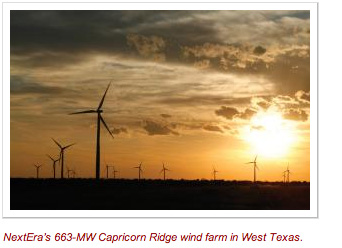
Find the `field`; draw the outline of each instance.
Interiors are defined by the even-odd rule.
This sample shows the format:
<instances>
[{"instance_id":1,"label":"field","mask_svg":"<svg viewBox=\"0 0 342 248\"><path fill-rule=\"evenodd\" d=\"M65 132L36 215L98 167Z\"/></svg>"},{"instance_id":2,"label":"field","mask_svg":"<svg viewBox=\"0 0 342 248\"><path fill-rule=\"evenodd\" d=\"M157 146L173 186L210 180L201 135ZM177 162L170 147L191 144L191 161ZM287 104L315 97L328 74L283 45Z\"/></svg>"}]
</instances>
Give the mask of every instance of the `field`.
<instances>
[{"instance_id":1,"label":"field","mask_svg":"<svg viewBox=\"0 0 342 248\"><path fill-rule=\"evenodd\" d=\"M165 181L159 180L127 180L123 179L115 180L111 179L96 181L92 179L24 179L12 178L10 185L10 210L310 210L310 184L305 182L293 182L285 185L281 183L259 182L255 185L247 181L218 181L196 180L169 180Z\"/></svg>"}]
</instances>

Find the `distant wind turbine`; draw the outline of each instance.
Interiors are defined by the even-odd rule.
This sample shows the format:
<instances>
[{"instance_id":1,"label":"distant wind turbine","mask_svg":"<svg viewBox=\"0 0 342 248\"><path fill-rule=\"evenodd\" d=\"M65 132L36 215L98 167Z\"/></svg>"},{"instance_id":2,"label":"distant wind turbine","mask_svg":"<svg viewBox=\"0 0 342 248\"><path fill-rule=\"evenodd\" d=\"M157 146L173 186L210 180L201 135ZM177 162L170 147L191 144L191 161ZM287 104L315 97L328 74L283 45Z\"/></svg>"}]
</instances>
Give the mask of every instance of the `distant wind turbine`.
<instances>
[{"instance_id":1,"label":"distant wind turbine","mask_svg":"<svg viewBox=\"0 0 342 248\"><path fill-rule=\"evenodd\" d=\"M71 169L67 168L67 172L68 178L70 178L70 174L71 175L75 172Z\"/></svg>"},{"instance_id":2,"label":"distant wind turbine","mask_svg":"<svg viewBox=\"0 0 342 248\"><path fill-rule=\"evenodd\" d=\"M219 171L216 170L214 166L213 168L213 173L214 181L216 181L216 175Z\"/></svg>"},{"instance_id":3,"label":"distant wind turbine","mask_svg":"<svg viewBox=\"0 0 342 248\"><path fill-rule=\"evenodd\" d=\"M140 181L141 177L141 173L143 172L142 167L142 161L139 166L133 168L139 169L138 170L138 178Z\"/></svg>"},{"instance_id":4,"label":"distant wind turbine","mask_svg":"<svg viewBox=\"0 0 342 248\"><path fill-rule=\"evenodd\" d=\"M112 136L113 139L114 137L112 133L105 122L101 115L102 111L103 113L102 107L105 97L110 86L110 83L109 83L101 100L97 109L95 110L93 110L95 109L78 112L71 113L70 115L78 114L95 113L97 114L97 133L96 152L96 179L99 180L100 178L100 127L101 121L111 136Z\"/></svg>"},{"instance_id":5,"label":"distant wind turbine","mask_svg":"<svg viewBox=\"0 0 342 248\"><path fill-rule=\"evenodd\" d=\"M113 166L113 178L116 179L116 173L119 171L115 170L115 166Z\"/></svg>"},{"instance_id":6,"label":"distant wind turbine","mask_svg":"<svg viewBox=\"0 0 342 248\"><path fill-rule=\"evenodd\" d=\"M283 179L283 182L285 185L286 181L286 175L287 171L283 171L282 175Z\"/></svg>"},{"instance_id":7,"label":"distant wind turbine","mask_svg":"<svg viewBox=\"0 0 342 248\"><path fill-rule=\"evenodd\" d=\"M288 162L287 171L286 169L287 177L287 183L291 182L290 181L290 174L292 174L289 169L289 164Z\"/></svg>"},{"instance_id":8,"label":"distant wind turbine","mask_svg":"<svg viewBox=\"0 0 342 248\"><path fill-rule=\"evenodd\" d=\"M106 166L106 176L108 180L109 176L109 168L113 168L113 166L107 165Z\"/></svg>"},{"instance_id":9,"label":"distant wind turbine","mask_svg":"<svg viewBox=\"0 0 342 248\"><path fill-rule=\"evenodd\" d=\"M171 171L169 169L165 167L165 166L163 162L163 169L159 172L162 173L163 171L163 176L165 182L166 179L166 171Z\"/></svg>"},{"instance_id":10,"label":"distant wind turbine","mask_svg":"<svg viewBox=\"0 0 342 248\"><path fill-rule=\"evenodd\" d=\"M61 179L65 178L64 177L64 153L65 149L66 149L74 145L75 145L75 143L65 146L64 147L54 139L52 137L52 139L60 149L60 155L61 171Z\"/></svg>"},{"instance_id":11,"label":"distant wind turbine","mask_svg":"<svg viewBox=\"0 0 342 248\"><path fill-rule=\"evenodd\" d=\"M256 169L260 169L257 167L257 157L259 156L256 156L254 160L255 161L248 162L245 164L253 164L254 168L254 181L252 182L256 183Z\"/></svg>"},{"instance_id":12,"label":"distant wind turbine","mask_svg":"<svg viewBox=\"0 0 342 248\"><path fill-rule=\"evenodd\" d=\"M55 168L56 170L56 163L60 160L60 156L58 159L53 159L50 155L46 155L52 160L53 164L53 170L54 180L56 177L56 173Z\"/></svg>"},{"instance_id":13,"label":"distant wind turbine","mask_svg":"<svg viewBox=\"0 0 342 248\"><path fill-rule=\"evenodd\" d=\"M39 176L39 170L42 166L43 165L35 164L34 165L36 168L36 177L38 180Z\"/></svg>"}]
</instances>

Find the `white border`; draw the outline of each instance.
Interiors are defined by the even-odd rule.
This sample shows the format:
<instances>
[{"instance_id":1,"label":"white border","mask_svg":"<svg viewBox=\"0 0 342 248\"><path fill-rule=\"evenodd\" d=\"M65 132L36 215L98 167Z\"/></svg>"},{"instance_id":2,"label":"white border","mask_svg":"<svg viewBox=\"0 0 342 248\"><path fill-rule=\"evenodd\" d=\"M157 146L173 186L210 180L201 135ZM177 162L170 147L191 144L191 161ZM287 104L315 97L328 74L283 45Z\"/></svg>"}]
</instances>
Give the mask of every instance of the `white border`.
<instances>
[{"instance_id":1,"label":"white border","mask_svg":"<svg viewBox=\"0 0 342 248\"><path fill-rule=\"evenodd\" d=\"M3 217L73 217L84 218L95 217L99 218L118 217L134 218L137 217L166 217L170 218L179 217L202 217L217 218L228 217L232 218L257 217L292 217L296 218L301 217L318 217L318 179L317 142L318 128L317 124L318 118L318 93L317 62L318 44L317 39L318 3L195 3L93 3L3 3L3 118ZM75 211L57 210L36 210L32 211L26 210L10 210L10 95L10 10L54 10L52 9L67 10L77 9L82 10L190 10L283 10L310 10L310 96L311 100L310 111L310 210L226 210L146 210L79 210Z\"/></svg>"}]
</instances>

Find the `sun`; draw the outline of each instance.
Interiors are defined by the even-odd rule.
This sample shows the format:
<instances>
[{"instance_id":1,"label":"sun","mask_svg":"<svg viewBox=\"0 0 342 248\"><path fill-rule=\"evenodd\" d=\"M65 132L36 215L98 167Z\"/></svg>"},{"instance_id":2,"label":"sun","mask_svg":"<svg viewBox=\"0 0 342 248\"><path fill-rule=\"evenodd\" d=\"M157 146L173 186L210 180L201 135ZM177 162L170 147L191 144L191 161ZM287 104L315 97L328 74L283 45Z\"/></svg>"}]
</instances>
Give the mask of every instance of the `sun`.
<instances>
[{"instance_id":1,"label":"sun","mask_svg":"<svg viewBox=\"0 0 342 248\"><path fill-rule=\"evenodd\" d=\"M264 157L282 157L286 155L289 151L289 149L295 140L295 129L291 122L283 119L281 113L274 111L269 111L267 112L258 112L250 121L249 125L246 126L244 132L244 138L251 145L252 153L257 154Z\"/></svg>"}]
</instances>

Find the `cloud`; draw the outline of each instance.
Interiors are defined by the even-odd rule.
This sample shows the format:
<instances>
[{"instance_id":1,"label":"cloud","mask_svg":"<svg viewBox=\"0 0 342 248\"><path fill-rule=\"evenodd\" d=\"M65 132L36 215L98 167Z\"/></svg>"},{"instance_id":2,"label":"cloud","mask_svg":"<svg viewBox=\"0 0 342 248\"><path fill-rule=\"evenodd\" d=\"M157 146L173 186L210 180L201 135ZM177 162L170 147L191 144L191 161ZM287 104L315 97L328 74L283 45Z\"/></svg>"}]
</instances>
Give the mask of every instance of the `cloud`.
<instances>
[{"instance_id":1,"label":"cloud","mask_svg":"<svg viewBox=\"0 0 342 248\"><path fill-rule=\"evenodd\" d=\"M156 36L149 36L149 37L137 34L130 34L128 35L127 36L127 41L128 45L135 48L141 56L148 58L151 58L156 61L164 61L165 59L165 55L163 52L165 48L166 44L166 43L163 38Z\"/></svg>"},{"instance_id":2,"label":"cloud","mask_svg":"<svg viewBox=\"0 0 342 248\"><path fill-rule=\"evenodd\" d=\"M301 90L301 91L296 92L295 97L300 101L309 103L310 101L310 92L306 92Z\"/></svg>"},{"instance_id":3,"label":"cloud","mask_svg":"<svg viewBox=\"0 0 342 248\"><path fill-rule=\"evenodd\" d=\"M252 130L256 130L260 131L261 130L265 130L265 127L263 126L251 126L251 127Z\"/></svg>"},{"instance_id":4,"label":"cloud","mask_svg":"<svg viewBox=\"0 0 342 248\"><path fill-rule=\"evenodd\" d=\"M65 92L64 88L53 86L49 86L35 82L34 83L31 79L20 76L11 76L10 79L10 90L11 94L61 94Z\"/></svg>"},{"instance_id":5,"label":"cloud","mask_svg":"<svg viewBox=\"0 0 342 248\"><path fill-rule=\"evenodd\" d=\"M239 118L248 120L252 118L250 117L253 117L257 112L249 108L248 108L246 109L244 110L246 111L239 113L241 114L236 115L236 117L240 117Z\"/></svg>"},{"instance_id":6,"label":"cloud","mask_svg":"<svg viewBox=\"0 0 342 248\"><path fill-rule=\"evenodd\" d=\"M232 128L226 125L223 125L222 127L227 130L231 130Z\"/></svg>"},{"instance_id":7,"label":"cloud","mask_svg":"<svg viewBox=\"0 0 342 248\"><path fill-rule=\"evenodd\" d=\"M304 121L308 120L308 113L307 115L306 111L297 109L290 109L283 113L283 117L286 119L296 121Z\"/></svg>"},{"instance_id":8,"label":"cloud","mask_svg":"<svg viewBox=\"0 0 342 248\"><path fill-rule=\"evenodd\" d=\"M110 131L114 134L127 133L128 133L128 132L127 128L121 127L115 128L115 127Z\"/></svg>"},{"instance_id":9,"label":"cloud","mask_svg":"<svg viewBox=\"0 0 342 248\"><path fill-rule=\"evenodd\" d=\"M207 131L213 132L217 132L224 133L222 129L218 126L212 125L207 125L203 126L203 129Z\"/></svg>"},{"instance_id":10,"label":"cloud","mask_svg":"<svg viewBox=\"0 0 342 248\"><path fill-rule=\"evenodd\" d=\"M271 103L270 103L266 101L259 101L261 102L257 102L257 105L263 109L266 110L271 106Z\"/></svg>"},{"instance_id":11,"label":"cloud","mask_svg":"<svg viewBox=\"0 0 342 248\"><path fill-rule=\"evenodd\" d=\"M266 52L266 48L265 48L261 46L257 46L253 51L253 53L257 55L261 55L265 53Z\"/></svg>"},{"instance_id":12,"label":"cloud","mask_svg":"<svg viewBox=\"0 0 342 248\"><path fill-rule=\"evenodd\" d=\"M257 113L257 112L249 108L246 108L245 111L241 112L240 112L235 108L231 107L221 106L221 108L215 111L216 115L221 116L229 120L231 120L234 118L249 119L254 115Z\"/></svg>"},{"instance_id":13,"label":"cloud","mask_svg":"<svg viewBox=\"0 0 342 248\"><path fill-rule=\"evenodd\" d=\"M154 121L149 120L145 120L143 126L143 128L147 131L148 135L152 135L150 136L157 135L168 135L172 134L175 135L179 135L179 133L171 129L166 125L161 124Z\"/></svg>"},{"instance_id":14,"label":"cloud","mask_svg":"<svg viewBox=\"0 0 342 248\"><path fill-rule=\"evenodd\" d=\"M216 115L221 116L229 120L231 120L235 117L234 116L239 114L239 111L235 108L223 106L221 106L221 108L215 111Z\"/></svg>"},{"instance_id":15,"label":"cloud","mask_svg":"<svg viewBox=\"0 0 342 248\"><path fill-rule=\"evenodd\" d=\"M11 14L11 67L63 67L76 64L100 55L119 56L126 58L137 59L137 55L142 59L193 66L200 69L209 69L225 72L248 74L260 74L272 81L279 93L293 93L299 90L310 91L310 11L304 11L17 11L13 10Z\"/></svg>"},{"instance_id":16,"label":"cloud","mask_svg":"<svg viewBox=\"0 0 342 248\"><path fill-rule=\"evenodd\" d=\"M210 67L210 60L205 59L203 60L195 61L194 66L199 69L206 69Z\"/></svg>"},{"instance_id":17,"label":"cloud","mask_svg":"<svg viewBox=\"0 0 342 248\"><path fill-rule=\"evenodd\" d=\"M165 114L160 114L161 117L166 118L171 118L172 116L173 115Z\"/></svg>"}]
</instances>

